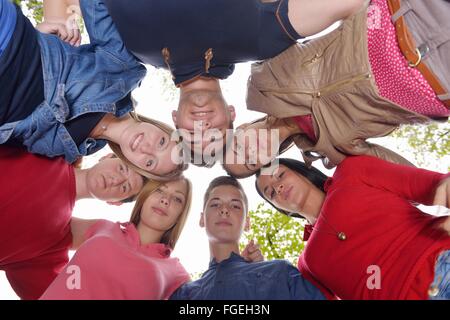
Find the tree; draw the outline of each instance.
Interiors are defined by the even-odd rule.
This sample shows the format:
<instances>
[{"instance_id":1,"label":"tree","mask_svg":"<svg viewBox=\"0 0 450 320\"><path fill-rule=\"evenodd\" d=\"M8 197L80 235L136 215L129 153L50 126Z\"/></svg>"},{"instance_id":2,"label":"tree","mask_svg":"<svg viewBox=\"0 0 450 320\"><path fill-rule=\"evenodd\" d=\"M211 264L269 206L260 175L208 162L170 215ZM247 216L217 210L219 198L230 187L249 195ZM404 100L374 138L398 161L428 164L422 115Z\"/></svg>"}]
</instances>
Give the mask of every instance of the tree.
<instances>
[{"instance_id":1,"label":"tree","mask_svg":"<svg viewBox=\"0 0 450 320\"><path fill-rule=\"evenodd\" d=\"M406 139L410 147L414 149L414 154L416 162L420 165L423 165L425 158L431 156L439 160L446 160L450 154L450 122L443 123L434 123L427 125L416 125L404 126L394 132L392 137ZM450 163L446 165L450 171Z\"/></svg>"},{"instance_id":2,"label":"tree","mask_svg":"<svg viewBox=\"0 0 450 320\"><path fill-rule=\"evenodd\" d=\"M274 210L261 202L256 209L249 212L251 224L251 230L244 235L245 239L242 243L240 249L243 250L247 242L253 239L260 245L262 253L267 260L280 259L285 259L296 265L299 255L303 250L305 245L305 241L302 241L305 221L289 217Z\"/></svg>"},{"instance_id":3,"label":"tree","mask_svg":"<svg viewBox=\"0 0 450 320\"><path fill-rule=\"evenodd\" d=\"M21 0L14 0L15 3L23 8L27 8L29 10L30 14L26 15L34 19L36 23L41 23L43 19L43 1L41 0L25 0L27 1Z\"/></svg>"}]
</instances>

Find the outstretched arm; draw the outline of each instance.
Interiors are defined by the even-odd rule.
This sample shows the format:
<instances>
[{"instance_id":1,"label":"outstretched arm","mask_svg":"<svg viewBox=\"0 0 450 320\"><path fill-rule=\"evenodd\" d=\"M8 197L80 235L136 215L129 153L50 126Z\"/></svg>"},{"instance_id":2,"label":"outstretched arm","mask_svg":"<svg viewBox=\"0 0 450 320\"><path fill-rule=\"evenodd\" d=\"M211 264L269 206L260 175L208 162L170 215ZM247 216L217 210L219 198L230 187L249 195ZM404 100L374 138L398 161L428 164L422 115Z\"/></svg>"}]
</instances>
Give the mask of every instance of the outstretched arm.
<instances>
[{"instance_id":1,"label":"outstretched arm","mask_svg":"<svg viewBox=\"0 0 450 320\"><path fill-rule=\"evenodd\" d=\"M80 45L81 41L81 35L78 27L77 20L81 15L79 4L79 0L44 0L44 22L38 25L37 29L44 33L56 34L62 40L76 46Z\"/></svg>"},{"instance_id":2,"label":"outstretched arm","mask_svg":"<svg viewBox=\"0 0 450 320\"><path fill-rule=\"evenodd\" d=\"M357 12L362 6L365 0L347 0L343 1L335 0L289 0L289 19L292 25L299 35L306 37L311 36L320 32L332 25L333 23L346 18Z\"/></svg>"},{"instance_id":3,"label":"outstretched arm","mask_svg":"<svg viewBox=\"0 0 450 320\"><path fill-rule=\"evenodd\" d=\"M83 244L86 239L86 233L90 228L100 220L96 219L90 220L73 217L72 216L71 222L72 244L71 248L72 250L76 250Z\"/></svg>"}]
</instances>

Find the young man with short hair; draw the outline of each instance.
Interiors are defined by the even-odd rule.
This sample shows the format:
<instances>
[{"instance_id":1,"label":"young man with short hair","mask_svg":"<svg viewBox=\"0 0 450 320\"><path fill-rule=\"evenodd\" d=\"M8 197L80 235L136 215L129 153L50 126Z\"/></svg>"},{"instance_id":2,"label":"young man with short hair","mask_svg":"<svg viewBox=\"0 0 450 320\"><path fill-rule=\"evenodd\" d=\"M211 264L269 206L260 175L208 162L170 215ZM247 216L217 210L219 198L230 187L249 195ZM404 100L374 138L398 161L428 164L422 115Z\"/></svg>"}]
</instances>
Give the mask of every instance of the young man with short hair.
<instances>
[{"instance_id":1,"label":"young man with short hair","mask_svg":"<svg viewBox=\"0 0 450 320\"><path fill-rule=\"evenodd\" d=\"M248 210L248 202L244 190L238 181L231 177L218 177L211 182L205 194L204 201L204 209L200 218L200 226L205 228L209 241L211 261L208 269L199 280L183 285L172 295L171 300L306 300L325 299L318 289L301 276L298 270L287 261L283 260L277 260L257 262L248 262L239 255L239 241L244 230L248 230L250 225Z\"/></svg>"},{"instance_id":2,"label":"young man with short hair","mask_svg":"<svg viewBox=\"0 0 450 320\"><path fill-rule=\"evenodd\" d=\"M29 153L24 150L5 146L0 146L0 167L2 171L0 178L0 270L5 271L8 280L18 296L23 299L38 299L68 261L68 252L72 245L71 222L73 208L76 200L87 198L96 198L118 206L124 201L132 201L144 186L144 179L138 174L128 168L121 160L110 155L102 159L94 167L84 170L78 169L66 163L63 158L50 159Z\"/></svg>"}]
</instances>

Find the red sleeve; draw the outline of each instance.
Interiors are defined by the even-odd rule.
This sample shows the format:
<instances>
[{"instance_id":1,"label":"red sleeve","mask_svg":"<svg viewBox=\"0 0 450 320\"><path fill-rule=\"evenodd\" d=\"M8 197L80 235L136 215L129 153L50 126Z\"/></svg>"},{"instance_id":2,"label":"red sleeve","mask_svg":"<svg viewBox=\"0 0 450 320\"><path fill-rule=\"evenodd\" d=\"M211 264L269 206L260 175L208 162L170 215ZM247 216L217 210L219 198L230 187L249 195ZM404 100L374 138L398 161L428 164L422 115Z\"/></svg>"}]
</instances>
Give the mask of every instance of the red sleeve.
<instances>
[{"instance_id":1,"label":"red sleeve","mask_svg":"<svg viewBox=\"0 0 450 320\"><path fill-rule=\"evenodd\" d=\"M84 238L85 242L87 240L96 234L100 231L105 229L109 227L113 227L117 224L115 223L105 219L99 219L97 222L87 229L85 233Z\"/></svg>"},{"instance_id":2,"label":"red sleeve","mask_svg":"<svg viewBox=\"0 0 450 320\"><path fill-rule=\"evenodd\" d=\"M327 300L338 300L338 298L333 292L316 280L312 274L310 273L308 268L306 264L303 260L302 256L300 256L298 260L298 268L302 276L320 290Z\"/></svg>"},{"instance_id":3,"label":"red sleeve","mask_svg":"<svg viewBox=\"0 0 450 320\"><path fill-rule=\"evenodd\" d=\"M389 191L394 193L406 199L426 205L431 205L433 201L436 189L442 180L450 176L450 173L445 174L409 166L391 163L371 156L352 156L346 158L338 167L336 172L338 175L343 174L347 175L350 174L354 177L373 187Z\"/></svg>"}]
</instances>

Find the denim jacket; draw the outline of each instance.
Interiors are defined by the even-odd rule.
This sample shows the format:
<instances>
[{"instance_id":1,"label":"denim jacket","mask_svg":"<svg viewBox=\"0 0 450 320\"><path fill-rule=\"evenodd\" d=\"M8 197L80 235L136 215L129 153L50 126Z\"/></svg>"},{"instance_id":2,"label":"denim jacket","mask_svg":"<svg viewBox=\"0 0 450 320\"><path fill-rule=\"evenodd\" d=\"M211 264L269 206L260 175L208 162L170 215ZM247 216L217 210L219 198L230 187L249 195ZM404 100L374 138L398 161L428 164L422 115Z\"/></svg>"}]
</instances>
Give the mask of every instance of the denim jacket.
<instances>
[{"instance_id":1,"label":"denim jacket","mask_svg":"<svg viewBox=\"0 0 450 320\"><path fill-rule=\"evenodd\" d=\"M30 116L23 120L5 124L0 127L0 145L9 141L23 144L30 152L53 157L63 155L69 163L75 162L78 157L94 153L106 145L106 141L87 138L81 145L77 146L65 127L65 123L84 114L97 112L112 113L119 118L131 111L133 106L128 94L139 85L146 73L145 67L126 49L114 24L102 0L80 0L84 20L90 39L90 44L74 47L62 41L54 35L38 34L43 67L44 93L45 100L40 104ZM128 103L121 103L121 107L116 107L116 103L126 98Z\"/></svg>"}]
</instances>

